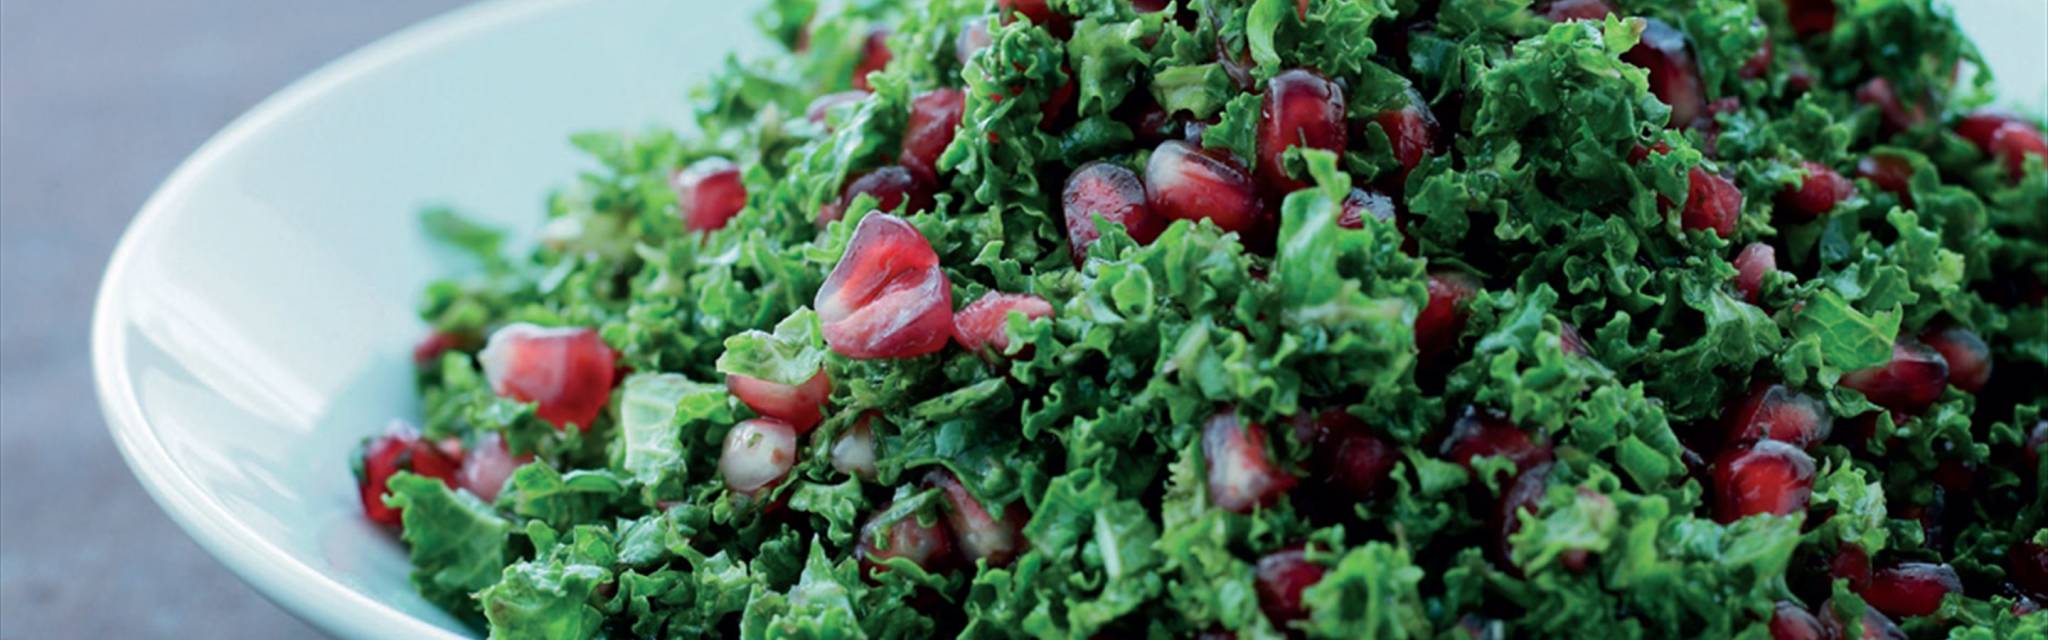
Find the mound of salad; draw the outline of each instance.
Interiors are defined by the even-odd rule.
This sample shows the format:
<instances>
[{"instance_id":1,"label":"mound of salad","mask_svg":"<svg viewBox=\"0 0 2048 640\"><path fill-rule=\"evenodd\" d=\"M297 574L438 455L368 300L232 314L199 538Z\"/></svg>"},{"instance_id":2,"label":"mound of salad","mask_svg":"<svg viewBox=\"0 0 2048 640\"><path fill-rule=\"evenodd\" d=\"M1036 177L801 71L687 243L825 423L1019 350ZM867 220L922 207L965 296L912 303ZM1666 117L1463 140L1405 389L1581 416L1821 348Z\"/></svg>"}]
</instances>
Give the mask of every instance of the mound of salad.
<instances>
[{"instance_id":1,"label":"mound of salad","mask_svg":"<svg viewBox=\"0 0 2048 640\"><path fill-rule=\"evenodd\" d=\"M355 457L367 518L401 532L421 594L498 638L678 637L805 638L2040 638L2048 634L2048 491L2048 172L2040 119L1994 111L1987 69L1944 5L1927 0L856 0L827 16L810 0L769 0L756 21L786 52L727 63L694 91L692 127L573 137L600 165L553 194L532 250L444 208L425 212L426 227L473 257L470 269L428 287L422 314L433 330L415 352L424 418L368 439Z\"/></svg>"}]
</instances>

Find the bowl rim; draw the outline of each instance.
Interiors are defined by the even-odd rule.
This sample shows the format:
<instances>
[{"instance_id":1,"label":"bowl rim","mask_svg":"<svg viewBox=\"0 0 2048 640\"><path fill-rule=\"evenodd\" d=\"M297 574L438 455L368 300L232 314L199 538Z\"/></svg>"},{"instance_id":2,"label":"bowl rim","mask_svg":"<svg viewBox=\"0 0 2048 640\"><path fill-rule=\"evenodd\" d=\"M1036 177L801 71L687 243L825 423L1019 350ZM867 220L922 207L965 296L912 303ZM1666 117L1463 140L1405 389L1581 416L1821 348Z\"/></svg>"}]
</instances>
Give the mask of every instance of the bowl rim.
<instances>
[{"instance_id":1,"label":"bowl rim","mask_svg":"<svg viewBox=\"0 0 2048 640\"><path fill-rule=\"evenodd\" d=\"M244 525L223 503L204 492L192 475L174 461L135 396L128 356L129 280L139 248L158 236L175 203L218 163L289 114L390 65L476 34L541 14L565 9L595 0L487 0L444 12L379 38L289 83L234 119L185 158L152 193L123 232L101 277L92 315L90 346L95 387L108 428L128 467L157 504L193 540L263 596L295 616L324 631L354 637L387 636L446 639L466 637L406 613L347 586L295 558Z\"/></svg>"}]
</instances>

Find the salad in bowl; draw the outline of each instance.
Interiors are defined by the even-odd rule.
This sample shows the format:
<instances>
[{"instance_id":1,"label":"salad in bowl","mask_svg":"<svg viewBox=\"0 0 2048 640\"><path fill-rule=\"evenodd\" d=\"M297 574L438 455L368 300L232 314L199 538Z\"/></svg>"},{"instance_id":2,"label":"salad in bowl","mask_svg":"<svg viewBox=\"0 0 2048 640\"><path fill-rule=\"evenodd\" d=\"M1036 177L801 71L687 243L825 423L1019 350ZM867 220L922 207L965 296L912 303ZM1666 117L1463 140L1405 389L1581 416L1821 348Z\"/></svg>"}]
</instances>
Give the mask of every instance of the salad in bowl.
<instances>
[{"instance_id":1,"label":"salad in bowl","mask_svg":"<svg viewBox=\"0 0 2048 640\"><path fill-rule=\"evenodd\" d=\"M2043 445L2048 439L2048 152L2039 120L1985 109L1992 84L1977 51L1933 0L865 0L825 13L811 0L771 0L756 21L785 54L729 63L693 91L693 127L575 137L603 165L556 192L530 251L448 209L425 212L427 228L474 257L474 269L429 286L421 311L431 328L414 353L424 415L368 437L353 455L364 516L397 532L421 594L497 637L1744 638L2041 637L2048 631Z\"/></svg>"}]
</instances>

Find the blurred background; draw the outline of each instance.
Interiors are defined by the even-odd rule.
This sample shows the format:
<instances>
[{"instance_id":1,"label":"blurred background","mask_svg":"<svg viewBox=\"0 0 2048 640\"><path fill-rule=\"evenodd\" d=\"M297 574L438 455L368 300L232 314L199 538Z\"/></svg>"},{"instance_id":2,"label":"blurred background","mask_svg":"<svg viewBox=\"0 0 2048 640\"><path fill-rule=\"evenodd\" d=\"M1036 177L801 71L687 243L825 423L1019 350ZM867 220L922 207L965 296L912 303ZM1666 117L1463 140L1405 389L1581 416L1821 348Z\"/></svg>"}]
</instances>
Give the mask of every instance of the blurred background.
<instances>
[{"instance_id":1,"label":"blurred background","mask_svg":"<svg viewBox=\"0 0 2048 640\"><path fill-rule=\"evenodd\" d=\"M261 598L205 553L169 520L131 476L110 441L92 389L87 349L89 317L101 270L123 228L142 202L178 162L241 112L316 67L385 34L461 4L453 0L313 0L138 2L107 0L0 0L0 639L66 637L312 637L318 634ZM2048 4L2040 0L1958 0L1963 25L1980 39L2013 104L2037 114L2048 104Z\"/></svg>"},{"instance_id":2,"label":"blurred background","mask_svg":"<svg viewBox=\"0 0 2048 640\"><path fill-rule=\"evenodd\" d=\"M124 227L154 188L182 159L241 112L298 77L385 34L462 4L454 0L190 0L163 3L114 0L0 0L0 515L0 638L194 637L299 638L319 635L251 590L189 539L143 491L111 442L94 394L87 351L90 312L102 269Z\"/></svg>"}]
</instances>

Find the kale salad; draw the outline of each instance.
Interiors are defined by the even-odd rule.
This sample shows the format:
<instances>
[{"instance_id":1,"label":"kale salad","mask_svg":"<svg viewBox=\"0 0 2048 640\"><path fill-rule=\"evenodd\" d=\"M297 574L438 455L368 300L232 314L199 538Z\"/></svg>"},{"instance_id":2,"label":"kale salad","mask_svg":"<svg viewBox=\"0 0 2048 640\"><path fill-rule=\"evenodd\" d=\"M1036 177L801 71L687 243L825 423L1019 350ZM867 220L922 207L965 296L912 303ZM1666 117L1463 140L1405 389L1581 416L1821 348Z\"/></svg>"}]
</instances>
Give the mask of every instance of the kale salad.
<instances>
[{"instance_id":1,"label":"kale salad","mask_svg":"<svg viewBox=\"0 0 2048 640\"><path fill-rule=\"evenodd\" d=\"M365 441L354 457L365 515L403 540L421 594L496 638L1284 638L2040 638L2048 634L2043 448L2048 436L2048 156L2039 117L1997 111L1981 55L1936 0L853 0L764 0L755 23L785 50L761 59L731 59L693 89L686 127L572 137L596 162L546 199L546 220L530 245L443 208L424 213L426 229L472 256L468 270L428 287L422 312L432 331L414 351L424 414Z\"/></svg>"}]
</instances>

